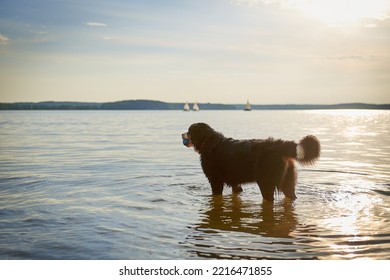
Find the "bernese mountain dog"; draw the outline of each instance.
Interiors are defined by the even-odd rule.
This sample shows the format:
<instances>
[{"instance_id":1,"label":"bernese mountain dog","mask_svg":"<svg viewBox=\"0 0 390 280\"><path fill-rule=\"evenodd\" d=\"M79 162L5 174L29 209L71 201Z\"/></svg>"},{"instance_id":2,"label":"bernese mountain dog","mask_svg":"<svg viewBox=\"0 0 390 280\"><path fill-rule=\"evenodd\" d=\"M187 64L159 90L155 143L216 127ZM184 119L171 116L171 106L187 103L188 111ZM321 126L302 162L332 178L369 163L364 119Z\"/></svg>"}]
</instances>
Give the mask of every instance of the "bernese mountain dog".
<instances>
[{"instance_id":1,"label":"bernese mountain dog","mask_svg":"<svg viewBox=\"0 0 390 280\"><path fill-rule=\"evenodd\" d=\"M266 139L238 140L226 137L212 128L206 123L195 123L190 126L187 132L182 134L182 140L184 145L188 147L194 147L195 151L199 153L202 168L205 175L209 181L214 195L220 195L223 191L224 185L231 186L234 193L238 193L242 191L241 184L256 182L260 188L263 198L269 201L273 201L275 191L282 192L287 198L296 199L295 191L295 187L297 179L297 173L295 167L295 160L304 165L311 165L320 157L320 142L315 136L309 135L300 140L298 144L293 141L278 140L271 138Z\"/></svg>"}]
</instances>

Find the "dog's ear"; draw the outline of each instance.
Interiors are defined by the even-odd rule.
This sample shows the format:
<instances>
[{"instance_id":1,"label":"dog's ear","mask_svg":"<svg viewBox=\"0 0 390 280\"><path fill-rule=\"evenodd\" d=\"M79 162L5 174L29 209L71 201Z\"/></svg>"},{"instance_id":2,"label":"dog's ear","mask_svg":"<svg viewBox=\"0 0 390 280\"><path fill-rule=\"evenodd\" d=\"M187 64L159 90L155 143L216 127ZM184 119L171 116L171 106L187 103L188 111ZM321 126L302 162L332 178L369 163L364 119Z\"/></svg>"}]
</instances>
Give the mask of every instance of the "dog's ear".
<instances>
[{"instance_id":1,"label":"dog's ear","mask_svg":"<svg viewBox=\"0 0 390 280\"><path fill-rule=\"evenodd\" d=\"M201 138L210 131L212 130L210 126L204 123L195 123L191 125L188 131L192 137L199 138Z\"/></svg>"},{"instance_id":2,"label":"dog's ear","mask_svg":"<svg viewBox=\"0 0 390 280\"><path fill-rule=\"evenodd\" d=\"M213 129L208 125L205 123L195 123L190 126L190 127L188 131L190 135L191 140L197 150L200 148L206 138L212 133L213 133Z\"/></svg>"}]
</instances>

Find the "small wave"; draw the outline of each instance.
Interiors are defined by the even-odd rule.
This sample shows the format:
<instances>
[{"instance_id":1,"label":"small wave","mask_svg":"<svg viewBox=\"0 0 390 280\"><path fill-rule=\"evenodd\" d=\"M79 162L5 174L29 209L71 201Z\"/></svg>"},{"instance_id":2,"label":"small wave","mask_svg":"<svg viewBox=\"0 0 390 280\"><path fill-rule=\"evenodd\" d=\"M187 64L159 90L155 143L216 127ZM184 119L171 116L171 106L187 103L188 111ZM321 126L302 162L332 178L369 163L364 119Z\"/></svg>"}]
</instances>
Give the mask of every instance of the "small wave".
<instances>
[{"instance_id":1,"label":"small wave","mask_svg":"<svg viewBox=\"0 0 390 280\"><path fill-rule=\"evenodd\" d=\"M381 194L381 195L390 196L390 191L380 190L376 190L378 189L374 190L374 192Z\"/></svg>"},{"instance_id":2,"label":"small wave","mask_svg":"<svg viewBox=\"0 0 390 280\"><path fill-rule=\"evenodd\" d=\"M382 240L374 239L375 240L370 240L352 241L343 241L337 242L334 244L339 245L357 246L368 245L373 245L384 244L388 244L390 243L390 239L386 239Z\"/></svg>"},{"instance_id":3,"label":"small wave","mask_svg":"<svg viewBox=\"0 0 390 280\"><path fill-rule=\"evenodd\" d=\"M326 170L308 169L305 169L300 171L301 172L314 172L329 173L346 174L357 175L368 176L371 174L367 173L351 171L347 171L333 170Z\"/></svg>"},{"instance_id":4,"label":"small wave","mask_svg":"<svg viewBox=\"0 0 390 280\"><path fill-rule=\"evenodd\" d=\"M128 205L129 206L125 206L125 208L133 210L142 211L154 210L153 209L153 207L141 206L134 206L136 205L132 206Z\"/></svg>"},{"instance_id":5,"label":"small wave","mask_svg":"<svg viewBox=\"0 0 390 280\"><path fill-rule=\"evenodd\" d=\"M162 202L166 202L166 200L161 198L159 199L154 199L149 202L155 203Z\"/></svg>"}]
</instances>

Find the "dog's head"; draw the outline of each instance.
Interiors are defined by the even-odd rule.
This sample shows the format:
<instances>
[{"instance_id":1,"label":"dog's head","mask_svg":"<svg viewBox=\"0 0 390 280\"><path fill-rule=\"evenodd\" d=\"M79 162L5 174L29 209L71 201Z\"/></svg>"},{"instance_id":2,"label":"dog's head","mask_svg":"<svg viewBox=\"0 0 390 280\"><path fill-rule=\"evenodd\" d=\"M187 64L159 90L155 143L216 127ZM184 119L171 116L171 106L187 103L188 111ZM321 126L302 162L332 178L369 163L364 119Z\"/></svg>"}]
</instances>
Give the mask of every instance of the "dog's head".
<instances>
[{"instance_id":1,"label":"dog's head","mask_svg":"<svg viewBox=\"0 0 390 280\"><path fill-rule=\"evenodd\" d=\"M183 144L187 147L194 147L195 151L200 152L200 151L205 144L209 137L213 134L214 130L208 125L204 123L195 123L190 126L187 132L183 133L182 136Z\"/></svg>"}]
</instances>

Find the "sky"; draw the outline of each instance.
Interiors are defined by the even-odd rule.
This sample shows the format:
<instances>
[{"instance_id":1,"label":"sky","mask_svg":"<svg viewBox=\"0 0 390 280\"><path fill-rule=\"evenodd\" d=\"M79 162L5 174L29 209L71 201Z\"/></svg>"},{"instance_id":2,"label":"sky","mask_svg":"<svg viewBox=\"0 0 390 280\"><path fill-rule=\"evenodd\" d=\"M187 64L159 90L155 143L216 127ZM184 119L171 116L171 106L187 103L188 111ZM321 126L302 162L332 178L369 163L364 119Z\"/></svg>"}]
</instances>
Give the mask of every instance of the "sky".
<instances>
[{"instance_id":1,"label":"sky","mask_svg":"<svg viewBox=\"0 0 390 280\"><path fill-rule=\"evenodd\" d=\"M176 102L244 103L248 100L253 104L329 104L355 102L374 103L390 103L390 0L132 0L67 0L0 0L0 102L78 101L87 102L106 102L135 99L146 99Z\"/></svg>"}]
</instances>

